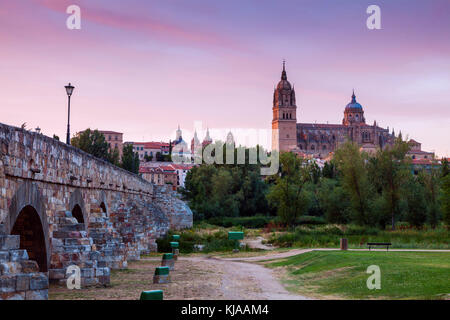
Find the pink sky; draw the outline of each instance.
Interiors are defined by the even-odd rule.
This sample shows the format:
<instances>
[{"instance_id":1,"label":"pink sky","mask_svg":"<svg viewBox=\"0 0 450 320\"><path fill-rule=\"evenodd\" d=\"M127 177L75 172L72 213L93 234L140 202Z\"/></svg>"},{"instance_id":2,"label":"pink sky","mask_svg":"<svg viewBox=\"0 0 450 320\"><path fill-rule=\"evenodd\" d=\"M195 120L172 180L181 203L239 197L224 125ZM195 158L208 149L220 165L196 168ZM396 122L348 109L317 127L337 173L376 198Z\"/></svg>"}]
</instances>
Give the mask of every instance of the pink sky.
<instances>
[{"instance_id":1,"label":"pink sky","mask_svg":"<svg viewBox=\"0 0 450 320\"><path fill-rule=\"evenodd\" d=\"M296 87L299 122L340 123L353 88L364 109L367 122L389 127L421 142L423 149L436 152L440 156L450 156L450 4L447 0L424 1L337 1L333 0L279 1L244 0L218 1L205 0L126 1L18 0L0 4L0 90L1 122L18 126L25 122L28 128L41 127L44 134L56 134L64 141L67 115L67 98L63 86L69 82L76 86L72 100L71 134L89 127L123 132L126 141L167 140L175 137L175 129L180 123L186 141L190 141L195 120L213 129L236 128L270 129L273 87L279 81L282 58L287 60L288 78ZM365 9L372 3L381 6L382 30L367 30ZM80 5L82 13L82 30L66 29L66 8L72 4Z\"/></svg>"}]
</instances>

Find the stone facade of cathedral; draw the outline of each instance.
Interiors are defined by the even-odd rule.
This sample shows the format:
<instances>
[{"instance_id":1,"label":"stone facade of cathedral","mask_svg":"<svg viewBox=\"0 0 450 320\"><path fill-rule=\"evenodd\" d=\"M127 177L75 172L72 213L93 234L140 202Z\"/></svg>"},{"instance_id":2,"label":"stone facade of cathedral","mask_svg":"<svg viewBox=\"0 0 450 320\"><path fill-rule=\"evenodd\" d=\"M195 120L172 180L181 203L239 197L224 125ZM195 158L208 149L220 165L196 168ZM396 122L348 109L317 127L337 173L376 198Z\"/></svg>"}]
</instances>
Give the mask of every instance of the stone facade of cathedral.
<instances>
[{"instance_id":1,"label":"stone facade of cathedral","mask_svg":"<svg viewBox=\"0 0 450 320\"><path fill-rule=\"evenodd\" d=\"M374 152L378 149L394 143L395 135L393 130L390 134L389 130L378 126L375 120L372 125L367 124L365 119L363 106L358 103L354 91L349 103L345 106L343 119L341 124L297 123L297 107L296 103L295 90L288 81L284 63L281 78L277 86L274 90L273 101L272 142L272 149L280 151L291 151L319 158L327 158L341 144L348 140L353 141L359 144L363 150L370 152Z\"/></svg>"}]
</instances>

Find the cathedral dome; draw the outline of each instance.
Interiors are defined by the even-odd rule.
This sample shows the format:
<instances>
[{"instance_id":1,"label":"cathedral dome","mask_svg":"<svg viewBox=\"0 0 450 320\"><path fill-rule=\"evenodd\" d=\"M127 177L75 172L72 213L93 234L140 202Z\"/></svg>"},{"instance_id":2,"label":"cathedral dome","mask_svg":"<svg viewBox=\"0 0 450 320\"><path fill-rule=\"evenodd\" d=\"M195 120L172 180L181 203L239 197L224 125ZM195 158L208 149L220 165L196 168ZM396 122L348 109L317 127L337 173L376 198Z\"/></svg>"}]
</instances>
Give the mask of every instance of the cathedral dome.
<instances>
[{"instance_id":1,"label":"cathedral dome","mask_svg":"<svg viewBox=\"0 0 450 320\"><path fill-rule=\"evenodd\" d=\"M277 86L277 90L291 90L291 85L287 79L287 74L285 68L285 61L283 61L283 68L282 72L281 79L278 84Z\"/></svg>"},{"instance_id":2,"label":"cathedral dome","mask_svg":"<svg viewBox=\"0 0 450 320\"><path fill-rule=\"evenodd\" d=\"M356 103L356 97L353 91L352 99L350 103L348 104L347 105L345 109L346 110L352 109L358 111L362 111L363 108L362 107L357 101Z\"/></svg>"},{"instance_id":3,"label":"cathedral dome","mask_svg":"<svg viewBox=\"0 0 450 320\"><path fill-rule=\"evenodd\" d=\"M282 80L278 83L277 88L279 90L291 90L291 83L290 85L289 81L285 80Z\"/></svg>"}]
</instances>

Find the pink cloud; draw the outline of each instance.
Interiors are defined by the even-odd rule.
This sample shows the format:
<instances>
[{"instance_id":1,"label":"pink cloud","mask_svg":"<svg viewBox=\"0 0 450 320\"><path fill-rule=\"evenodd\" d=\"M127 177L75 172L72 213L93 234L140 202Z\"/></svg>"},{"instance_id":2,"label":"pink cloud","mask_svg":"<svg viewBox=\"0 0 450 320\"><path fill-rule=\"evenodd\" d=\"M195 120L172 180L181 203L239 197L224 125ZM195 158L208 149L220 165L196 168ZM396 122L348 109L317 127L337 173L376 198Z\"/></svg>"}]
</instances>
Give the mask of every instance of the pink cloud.
<instances>
[{"instance_id":1,"label":"pink cloud","mask_svg":"<svg viewBox=\"0 0 450 320\"><path fill-rule=\"evenodd\" d=\"M100 25L140 33L155 39L166 42L176 42L185 45L199 45L204 47L213 46L240 50L242 45L235 40L215 32L207 31L200 27L195 27L191 25L164 21L155 17L138 15L128 15L123 13L119 13L105 8L96 8L86 2L79 5L82 11L82 21L86 20ZM34 0L32 1L55 12L66 14L66 9L73 1L47 0Z\"/></svg>"}]
</instances>

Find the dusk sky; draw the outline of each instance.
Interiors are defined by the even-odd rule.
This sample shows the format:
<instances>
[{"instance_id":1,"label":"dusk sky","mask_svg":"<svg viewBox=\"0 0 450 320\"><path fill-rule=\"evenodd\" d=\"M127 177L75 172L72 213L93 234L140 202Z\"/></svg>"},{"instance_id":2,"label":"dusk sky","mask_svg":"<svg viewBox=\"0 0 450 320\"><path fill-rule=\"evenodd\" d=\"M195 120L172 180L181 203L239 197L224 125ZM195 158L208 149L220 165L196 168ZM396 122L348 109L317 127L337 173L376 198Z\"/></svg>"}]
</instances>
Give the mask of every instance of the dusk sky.
<instances>
[{"instance_id":1,"label":"dusk sky","mask_svg":"<svg viewBox=\"0 0 450 320\"><path fill-rule=\"evenodd\" d=\"M438 156L450 156L450 0L370 0L276 0L166 0L162 1L114 0L2 0L0 4L0 122L17 126L26 122L29 129L39 126L44 134L52 136L55 132L64 142L67 122L67 98L64 87L70 81L75 87L72 100L71 133L89 128L124 132L124 141L156 141L174 139L177 125L182 127L185 141L190 142L195 120L212 129L246 128L271 130L273 90L280 78L282 60L286 59L288 80L295 85L298 109L297 122L341 123L345 106L350 101L353 87L358 101L364 107L366 122L372 124L375 119L380 126L390 128L422 143L423 150L436 152ZM368 30L366 8L373 3L381 7L381 30ZM66 8L73 3L81 8L81 30L68 30ZM212 138L219 138L218 131L212 130Z\"/></svg>"}]
</instances>

